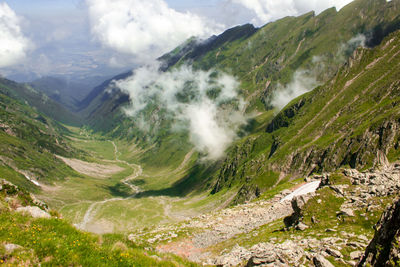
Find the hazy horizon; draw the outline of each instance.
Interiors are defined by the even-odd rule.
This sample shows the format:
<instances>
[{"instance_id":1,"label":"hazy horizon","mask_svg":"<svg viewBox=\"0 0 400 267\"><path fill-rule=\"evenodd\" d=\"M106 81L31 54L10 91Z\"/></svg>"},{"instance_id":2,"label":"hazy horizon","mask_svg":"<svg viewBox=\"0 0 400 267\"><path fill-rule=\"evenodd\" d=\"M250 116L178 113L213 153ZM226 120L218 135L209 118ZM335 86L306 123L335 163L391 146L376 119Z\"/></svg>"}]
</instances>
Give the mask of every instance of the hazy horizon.
<instances>
[{"instance_id":1,"label":"hazy horizon","mask_svg":"<svg viewBox=\"0 0 400 267\"><path fill-rule=\"evenodd\" d=\"M352 0L302 1L232 0L206 0L202 1L162 0L141 1L137 0L75 0L71 1L51 0L14 0L0 2L0 36L9 43L0 48L0 56L3 60L0 69L0 75L19 81L28 81L47 76L61 77L66 79L80 81L112 76L149 62L169 51L192 36L207 38L234 26L249 23L259 26L288 15L298 15L313 10L319 12L334 5L339 9Z\"/></svg>"}]
</instances>

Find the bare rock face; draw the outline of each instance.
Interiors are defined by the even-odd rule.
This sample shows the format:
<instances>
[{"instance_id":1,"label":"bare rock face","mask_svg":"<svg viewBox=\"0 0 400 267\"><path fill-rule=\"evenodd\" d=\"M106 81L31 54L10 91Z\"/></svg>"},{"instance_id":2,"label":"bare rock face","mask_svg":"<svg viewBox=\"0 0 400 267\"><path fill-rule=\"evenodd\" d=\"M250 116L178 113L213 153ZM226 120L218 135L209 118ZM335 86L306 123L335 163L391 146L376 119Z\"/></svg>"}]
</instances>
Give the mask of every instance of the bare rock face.
<instances>
[{"instance_id":1,"label":"bare rock face","mask_svg":"<svg viewBox=\"0 0 400 267\"><path fill-rule=\"evenodd\" d=\"M400 240L400 198L397 198L392 206L391 206L386 209L376 227L377 230L374 237L368 246L366 250L364 255L358 265L359 266L400 266L400 246L399 248Z\"/></svg>"}]
</instances>

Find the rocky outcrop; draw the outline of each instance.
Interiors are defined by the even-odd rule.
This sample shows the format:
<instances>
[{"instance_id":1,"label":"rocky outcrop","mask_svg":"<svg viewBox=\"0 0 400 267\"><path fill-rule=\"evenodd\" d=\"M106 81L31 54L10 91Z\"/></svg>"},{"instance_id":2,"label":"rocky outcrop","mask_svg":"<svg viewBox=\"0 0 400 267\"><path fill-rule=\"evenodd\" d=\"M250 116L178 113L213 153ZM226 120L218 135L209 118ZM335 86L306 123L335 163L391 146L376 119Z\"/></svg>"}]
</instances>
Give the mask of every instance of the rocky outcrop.
<instances>
[{"instance_id":1,"label":"rocky outcrop","mask_svg":"<svg viewBox=\"0 0 400 267\"><path fill-rule=\"evenodd\" d=\"M358 266L400 266L400 198L397 198L394 203L386 209L376 227L377 230L375 235L371 242L368 246L363 257Z\"/></svg>"},{"instance_id":2,"label":"rocky outcrop","mask_svg":"<svg viewBox=\"0 0 400 267\"><path fill-rule=\"evenodd\" d=\"M288 127L290 123L290 121L299 111L305 104L307 99L303 98L302 99L281 111L268 125L266 129L266 133L271 133L283 127Z\"/></svg>"},{"instance_id":3,"label":"rocky outcrop","mask_svg":"<svg viewBox=\"0 0 400 267\"><path fill-rule=\"evenodd\" d=\"M6 202L9 203L9 209L15 210L17 212L27 214L35 218L51 218L51 216L48 212L48 206L43 202L39 200L32 194L28 193L11 183L3 179L0 179L0 192L4 193Z\"/></svg>"},{"instance_id":4,"label":"rocky outcrop","mask_svg":"<svg viewBox=\"0 0 400 267\"><path fill-rule=\"evenodd\" d=\"M338 138L328 146L324 148L320 148L312 146L304 150L298 150L287 156L284 164L275 166L275 171L279 171L287 173L297 173L303 175L308 175L314 172L328 171L332 171L344 165L348 165L354 168L361 169L370 166L377 166L381 165L382 154L385 159L389 150L394 147L396 136L400 127L400 121L398 117L397 119L390 119L384 122L378 127L374 126L357 135L349 131L343 138Z\"/></svg>"},{"instance_id":5,"label":"rocky outcrop","mask_svg":"<svg viewBox=\"0 0 400 267\"><path fill-rule=\"evenodd\" d=\"M25 207L20 207L16 209L17 212L31 215L34 218L51 218L51 215L48 213L40 209L39 207L35 206L29 206Z\"/></svg>"},{"instance_id":6,"label":"rocky outcrop","mask_svg":"<svg viewBox=\"0 0 400 267\"><path fill-rule=\"evenodd\" d=\"M245 165L247 160L251 153L254 148L254 138L250 138L240 146L235 146L229 153L229 155L221 167L216 183L213 188L211 193L214 194L220 191L225 187L230 187L239 181L244 179L244 175L243 171L239 173L239 166ZM251 176L247 178L251 181ZM244 170L245 166L241 169Z\"/></svg>"},{"instance_id":7,"label":"rocky outcrop","mask_svg":"<svg viewBox=\"0 0 400 267\"><path fill-rule=\"evenodd\" d=\"M304 224L300 222L303 216L303 214L302 210L308 201L312 196L311 194L306 194L308 195L303 195L294 197L291 202L291 205L294 211L292 215L285 218L284 221L285 225L287 228L295 226L298 230L304 230L308 227Z\"/></svg>"}]
</instances>

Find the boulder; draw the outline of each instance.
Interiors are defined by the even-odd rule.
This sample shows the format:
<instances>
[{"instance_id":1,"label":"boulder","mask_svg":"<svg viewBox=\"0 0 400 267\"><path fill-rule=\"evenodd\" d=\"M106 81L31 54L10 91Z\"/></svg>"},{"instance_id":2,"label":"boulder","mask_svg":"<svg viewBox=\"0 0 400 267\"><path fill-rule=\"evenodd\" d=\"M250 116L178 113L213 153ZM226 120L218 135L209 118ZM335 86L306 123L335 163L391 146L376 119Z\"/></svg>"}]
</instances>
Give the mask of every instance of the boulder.
<instances>
[{"instance_id":1,"label":"boulder","mask_svg":"<svg viewBox=\"0 0 400 267\"><path fill-rule=\"evenodd\" d=\"M24 207L20 207L15 210L18 212L28 214L35 218L51 218L51 215L48 213L42 210L38 207L34 206L28 206Z\"/></svg>"},{"instance_id":2,"label":"boulder","mask_svg":"<svg viewBox=\"0 0 400 267\"><path fill-rule=\"evenodd\" d=\"M332 264L325 258L321 255L318 255L313 258L313 262L315 267L334 267L334 265Z\"/></svg>"},{"instance_id":3,"label":"boulder","mask_svg":"<svg viewBox=\"0 0 400 267\"><path fill-rule=\"evenodd\" d=\"M350 253L350 258L353 260L357 260L361 259L361 258L363 254L363 252L361 251L355 251Z\"/></svg>"},{"instance_id":4,"label":"boulder","mask_svg":"<svg viewBox=\"0 0 400 267\"><path fill-rule=\"evenodd\" d=\"M298 230L303 231L309 228L308 226L301 222L299 222L296 226L296 230Z\"/></svg>"},{"instance_id":5,"label":"boulder","mask_svg":"<svg viewBox=\"0 0 400 267\"><path fill-rule=\"evenodd\" d=\"M327 251L326 252L330 255L336 258L343 258L343 256L341 252L339 251L334 249L329 248L325 250Z\"/></svg>"},{"instance_id":6,"label":"boulder","mask_svg":"<svg viewBox=\"0 0 400 267\"><path fill-rule=\"evenodd\" d=\"M274 257L264 257L254 256L252 257L251 257L246 266L248 267L257 266L273 263L278 259Z\"/></svg>"},{"instance_id":7,"label":"boulder","mask_svg":"<svg viewBox=\"0 0 400 267\"><path fill-rule=\"evenodd\" d=\"M349 217L355 217L354 211L352 209L348 208L342 208L340 211L339 215L341 215Z\"/></svg>"},{"instance_id":8,"label":"boulder","mask_svg":"<svg viewBox=\"0 0 400 267\"><path fill-rule=\"evenodd\" d=\"M299 224L300 221L303 216L302 210L305 205L311 197L310 195L303 195L299 196L295 196L292 200L291 205L293 209L293 214L285 218L284 221L286 227L291 227Z\"/></svg>"}]
</instances>

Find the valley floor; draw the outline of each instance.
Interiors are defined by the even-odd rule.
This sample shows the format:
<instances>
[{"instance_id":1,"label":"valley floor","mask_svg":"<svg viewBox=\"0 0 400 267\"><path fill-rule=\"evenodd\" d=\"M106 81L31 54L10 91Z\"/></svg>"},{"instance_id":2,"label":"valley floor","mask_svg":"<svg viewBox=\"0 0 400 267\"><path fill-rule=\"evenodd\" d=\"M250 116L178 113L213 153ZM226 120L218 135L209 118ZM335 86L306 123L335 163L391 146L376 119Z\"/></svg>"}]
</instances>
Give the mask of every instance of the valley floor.
<instances>
[{"instance_id":1,"label":"valley floor","mask_svg":"<svg viewBox=\"0 0 400 267\"><path fill-rule=\"evenodd\" d=\"M206 193L182 197L159 193L171 186L174 182L184 177L188 170L194 151L189 151L176 169L162 169L148 170L139 165L132 163L126 159L126 155L131 156L140 153L135 146L121 141L101 140L86 136L77 134L70 139L76 147L90 153L90 162L74 159L60 158L73 169L82 175L82 177L69 177L64 181L58 182L52 186L42 185L43 192L37 197L47 203L53 208L59 210L63 217L80 229L99 234L128 232L161 224L177 222L226 205L226 201L234 192L219 195L209 198ZM74 129L77 133L80 129Z\"/></svg>"}]
</instances>

